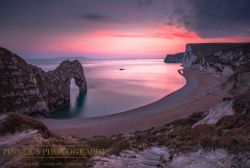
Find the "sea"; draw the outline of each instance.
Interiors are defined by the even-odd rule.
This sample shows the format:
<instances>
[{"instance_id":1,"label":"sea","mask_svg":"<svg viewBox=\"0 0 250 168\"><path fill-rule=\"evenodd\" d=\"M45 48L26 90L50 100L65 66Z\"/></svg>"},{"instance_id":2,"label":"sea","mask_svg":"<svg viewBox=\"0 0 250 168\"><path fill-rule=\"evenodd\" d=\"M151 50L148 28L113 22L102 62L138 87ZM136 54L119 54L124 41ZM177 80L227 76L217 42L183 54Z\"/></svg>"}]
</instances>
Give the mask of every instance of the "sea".
<instances>
[{"instance_id":1,"label":"sea","mask_svg":"<svg viewBox=\"0 0 250 168\"><path fill-rule=\"evenodd\" d=\"M84 70L84 74L88 85L88 89L86 93L79 93L79 89L76 85L74 79L71 80L70 93L70 104L64 108L56 111L49 116L51 118L63 119L76 118L87 118L105 116L130 110L156 101L174 92L184 86L186 82L185 78L178 73L178 69L182 69L181 64L170 64L164 63L162 59L135 59L113 60L80 60ZM41 59L37 60L30 60L27 62L40 67L46 71L54 70L60 63L59 59Z\"/></svg>"}]
</instances>

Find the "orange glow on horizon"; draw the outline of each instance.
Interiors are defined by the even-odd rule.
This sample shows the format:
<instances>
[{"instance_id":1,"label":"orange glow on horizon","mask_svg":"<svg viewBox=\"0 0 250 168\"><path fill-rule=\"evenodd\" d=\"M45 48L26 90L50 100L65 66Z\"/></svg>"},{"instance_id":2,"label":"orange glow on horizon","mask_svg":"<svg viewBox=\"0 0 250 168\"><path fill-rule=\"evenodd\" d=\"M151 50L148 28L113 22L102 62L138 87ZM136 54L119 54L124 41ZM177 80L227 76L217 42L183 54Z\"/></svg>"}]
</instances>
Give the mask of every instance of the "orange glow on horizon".
<instances>
[{"instance_id":1,"label":"orange glow on horizon","mask_svg":"<svg viewBox=\"0 0 250 168\"><path fill-rule=\"evenodd\" d=\"M130 31L109 29L96 31L84 34L78 33L69 36L69 35L62 38L59 43L51 44L49 49L56 52L73 52L86 54L93 54L118 56L122 54L123 55L141 55L150 56L161 57L167 54L179 52L184 51L187 43L217 42L239 42L250 41L250 38L241 38L237 37L225 38L204 38L200 37L197 33L188 31L186 29L173 26L163 26L157 28L132 32Z\"/></svg>"}]
</instances>

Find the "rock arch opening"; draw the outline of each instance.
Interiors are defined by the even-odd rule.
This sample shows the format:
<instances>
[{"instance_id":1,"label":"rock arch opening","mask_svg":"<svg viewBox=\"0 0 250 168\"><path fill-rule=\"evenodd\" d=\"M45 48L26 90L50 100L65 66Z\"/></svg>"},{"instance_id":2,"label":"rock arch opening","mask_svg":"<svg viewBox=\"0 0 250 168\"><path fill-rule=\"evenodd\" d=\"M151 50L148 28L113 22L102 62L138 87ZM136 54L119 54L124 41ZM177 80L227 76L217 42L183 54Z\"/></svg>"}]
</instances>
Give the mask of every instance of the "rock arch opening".
<instances>
[{"instance_id":1,"label":"rock arch opening","mask_svg":"<svg viewBox=\"0 0 250 168\"><path fill-rule=\"evenodd\" d=\"M70 81L70 104L71 108L75 108L76 107L78 98L80 93L80 89L78 85L76 83L76 79L74 78L73 77Z\"/></svg>"}]
</instances>

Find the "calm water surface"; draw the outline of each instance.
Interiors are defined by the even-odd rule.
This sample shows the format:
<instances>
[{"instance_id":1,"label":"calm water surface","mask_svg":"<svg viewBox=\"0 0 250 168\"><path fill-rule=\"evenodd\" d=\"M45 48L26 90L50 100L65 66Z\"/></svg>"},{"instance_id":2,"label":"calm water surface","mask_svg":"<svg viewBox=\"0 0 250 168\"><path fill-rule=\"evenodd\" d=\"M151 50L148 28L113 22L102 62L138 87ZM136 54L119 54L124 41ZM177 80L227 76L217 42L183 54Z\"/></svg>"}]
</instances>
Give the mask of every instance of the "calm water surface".
<instances>
[{"instance_id":1,"label":"calm water surface","mask_svg":"<svg viewBox=\"0 0 250 168\"><path fill-rule=\"evenodd\" d=\"M79 90L72 78L71 85L71 101L69 106L52 114L50 118L85 118L108 115L121 112L151 103L181 88L185 84L185 80L182 76L178 74L178 69L181 68L180 64L165 64L162 59L142 59L138 60L132 59L130 60L91 60L82 61L83 68L88 85L88 91L84 94L79 94ZM58 64L44 61L42 64L38 62L36 64L46 70L53 70Z\"/></svg>"}]
</instances>

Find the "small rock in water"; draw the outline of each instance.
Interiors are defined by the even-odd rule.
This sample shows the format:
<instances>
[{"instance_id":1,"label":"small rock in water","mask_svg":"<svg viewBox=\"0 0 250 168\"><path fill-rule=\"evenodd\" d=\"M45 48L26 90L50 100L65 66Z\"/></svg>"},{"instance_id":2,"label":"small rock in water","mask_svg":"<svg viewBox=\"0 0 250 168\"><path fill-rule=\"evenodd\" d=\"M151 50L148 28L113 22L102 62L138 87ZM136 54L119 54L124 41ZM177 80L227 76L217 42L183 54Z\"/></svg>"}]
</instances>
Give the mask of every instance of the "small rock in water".
<instances>
[{"instance_id":1,"label":"small rock in water","mask_svg":"<svg viewBox=\"0 0 250 168\"><path fill-rule=\"evenodd\" d=\"M119 69L120 71L125 70L124 68L121 68Z\"/></svg>"}]
</instances>

